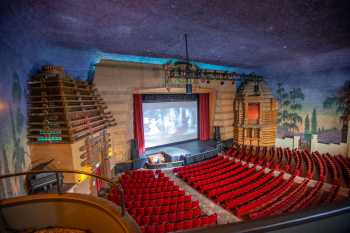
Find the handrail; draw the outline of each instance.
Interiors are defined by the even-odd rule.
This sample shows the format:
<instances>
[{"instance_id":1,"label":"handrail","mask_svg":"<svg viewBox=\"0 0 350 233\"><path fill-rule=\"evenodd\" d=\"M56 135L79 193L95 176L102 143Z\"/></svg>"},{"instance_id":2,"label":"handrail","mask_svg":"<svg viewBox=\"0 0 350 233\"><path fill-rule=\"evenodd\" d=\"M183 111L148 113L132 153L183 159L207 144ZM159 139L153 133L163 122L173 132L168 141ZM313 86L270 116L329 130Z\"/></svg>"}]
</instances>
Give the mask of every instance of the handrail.
<instances>
[{"instance_id":1,"label":"handrail","mask_svg":"<svg viewBox=\"0 0 350 233\"><path fill-rule=\"evenodd\" d=\"M315 222L324 220L328 218L339 217L339 216L347 214L347 217L350 213L350 201L348 200L346 201L332 204L328 206L322 206L293 213L277 216L273 216L260 219L252 221L246 221L231 223L230 224L218 225L214 227L198 229L189 231L189 233L250 233L273 232L306 232L313 228L304 228L302 228L303 225ZM348 227L350 225L349 221L341 220L336 223L340 222L344 225ZM325 231L320 230L323 225L317 224L317 228L314 228L323 232ZM288 228L293 228L293 230L288 230L284 231L282 230Z\"/></svg>"},{"instance_id":2,"label":"handrail","mask_svg":"<svg viewBox=\"0 0 350 233\"><path fill-rule=\"evenodd\" d=\"M33 174L50 173L55 173L57 178L57 181L59 181L59 174L62 173L69 173L86 175L98 179L102 180L108 183L113 187L116 187L120 194L121 198L121 211L122 216L125 216L125 200L124 191L120 183L115 182L108 178L98 175L83 171L77 170L57 169L53 169L55 170L35 170L23 172L6 174L4 175L0 175L0 180L3 179L20 176ZM61 191L60 182L57 182L57 193L61 193Z\"/></svg>"}]
</instances>

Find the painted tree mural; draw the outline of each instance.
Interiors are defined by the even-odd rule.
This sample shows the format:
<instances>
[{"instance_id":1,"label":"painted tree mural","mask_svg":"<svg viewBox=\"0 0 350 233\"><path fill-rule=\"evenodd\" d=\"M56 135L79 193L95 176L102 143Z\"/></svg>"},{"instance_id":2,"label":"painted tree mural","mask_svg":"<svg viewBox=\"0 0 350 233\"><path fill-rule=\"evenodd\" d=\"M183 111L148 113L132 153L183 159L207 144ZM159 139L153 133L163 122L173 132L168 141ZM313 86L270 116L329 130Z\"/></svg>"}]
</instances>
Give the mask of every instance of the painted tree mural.
<instances>
[{"instance_id":1,"label":"painted tree mural","mask_svg":"<svg viewBox=\"0 0 350 233\"><path fill-rule=\"evenodd\" d=\"M287 93L282 85L282 83L278 83L277 86L277 92L276 90L277 96L276 96L278 103L279 101L279 107L278 120L278 124L283 127L283 123L286 121L288 113L287 109L290 103L288 97L288 93Z\"/></svg>"},{"instance_id":2,"label":"painted tree mural","mask_svg":"<svg viewBox=\"0 0 350 233\"><path fill-rule=\"evenodd\" d=\"M22 111L23 109L23 90L20 83L20 79L18 73L15 72L13 75L12 80L9 99L6 104L7 104L9 117L8 118L8 122L6 125L6 130L8 130L8 137L2 138L1 148L1 152L3 155L3 163L0 167L1 172L5 173L20 172L26 168L27 164L26 157L26 153L24 148L25 142L25 137L26 137L24 128L25 126L25 117ZM23 182L23 177L18 178L5 179L2 184L3 188L3 192L0 192L0 196L11 196L14 194L18 194L23 192L23 185L20 184Z\"/></svg>"},{"instance_id":3,"label":"painted tree mural","mask_svg":"<svg viewBox=\"0 0 350 233\"><path fill-rule=\"evenodd\" d=\"M310 122L309 115L307 114L304 121L304 139L306 142L310 142L311 138L310 126Z\"/></svg>"},{"instance_id":4,"label":"painted tree mural","mask_svg":"<svg viewBox=\"0 0 350 233\"><path fill-rule=\"evenodd\" d=\"M318 133L317 120L317 116L316 109L314 108L312 113L311 126L311 134L316 134Z\"/></svg>"},{"instance_id":5,"label":"painted tree mural","mask_svg":"<svg viewBox=\"0 0 350 233\"><path fill-rule=\"evenodd\" d=\"M15 73L14 76L14 80L12 86L12 103L10 103L10 110L12 134L12 138L14 143L15 143L14 148L15 170L15 172L18 172L23 171L22 170L25 165L25 152L21 142L21 135L23 130L24 124L24 116L22 112L20 107L22 98L22 89L20 83L19 77L17 73Z\"/></svg>"},{"instance_id":6,"label":"painted tree mural","mask_svg":"<svg viewBox=\"0 0 350 233\"><path fill-rule=\"evenodd\" d=\"M326 109L335 110L335 111L339 116L340 114L340 119L342 122L343 127L342 128L342 142L347 142L348 122L350 119L350 80L346 80L348 81L345 81L344 85L337 90L336 94L331 96L327 97L323 103L323 107Z\"/></svg>"},{"instance_id":7,"label":"painted tree mural","mask_svg":"<svg viewBox=\"0 0 350 233\"><path fill-rule=\"evenodd\" d=\"M304 99L304 95L301 88L292 88L289 92L284 88L282 83L277 83L278 86L276 91L277 95L277 99L279 103L278 124L283 128L284 128L290 132L294 133L299 130L299 126L303 120L299 113L302 108L302 103Z\"/></svg>"}]
</instances>

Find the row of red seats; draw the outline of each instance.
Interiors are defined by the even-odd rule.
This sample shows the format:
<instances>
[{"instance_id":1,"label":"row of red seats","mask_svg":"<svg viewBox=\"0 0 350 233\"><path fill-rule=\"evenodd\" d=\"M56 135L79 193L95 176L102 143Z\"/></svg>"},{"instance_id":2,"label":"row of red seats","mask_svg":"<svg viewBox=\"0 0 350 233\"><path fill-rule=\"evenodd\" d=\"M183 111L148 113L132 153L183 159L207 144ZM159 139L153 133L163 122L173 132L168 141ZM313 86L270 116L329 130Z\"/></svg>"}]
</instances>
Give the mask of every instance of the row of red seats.
<instances>
[{"instance_id":1,"label":"row of red seats","mask_svg":"<svg viewBox=\"0 0 350 233\"><path fill-rule=\"evenodd\" d=\"M216 163L203 173L199 172L193 175L192 179L187 179L194 187L210 197L215 199L226 208L231 210L240 217L246 217L255 219L287 212L291 212L324 202L332 202L337 196L339 189L339 185L334 185L328 193L322 190L323 184L322 180L310 189L308 186L309 178L313 178L318 169L322 175L326 176L327 166L337 169L338 173L342 169L346 171L347 161L343 161L341 158L321 156L316 153L310 153L307 151L302 151L283 149L279 148L269 151L265 148L257 148L254 152L250 146L241 151L233 148L227 152L229 156L230 152L237 159L244 159L244 161L256 163L262 166L269 164L275 168L280 168L294 175L287 180L283 179L284 173L282 172L275 178L272 171L266 174L264 172L264 167L258 171L254 168L248 168L248 165L240 162L234 162L225 167L221 163ZM295 176L306 174L307 178L300 184L293 183ZM333 172L333 180L336 180L337 173ZM196 165L196 169L200 170L201 163ZM220 173L217 168L223 168L224 172ZM186 166L181 170L186 174ZM204 166L208 167L207 160Z\"/></svg>"},{"instance_id":2,"label":"row of red seats","mask_svg":"<svg viewBox=\"0 0 350 233\"><path fill-rule=\"evenodd\" d=\"M312 153L306 150L301 151L299 150L291 150L287 148L284 149L280 148L271 148L268 150L265 148L256 147L254 151L253 146L239 146L241 147L231 149L227 152L227 156L259 165L268 167L272 169L285 171L291 173L299 173L299 175L310 179L319 177L319 181L325 181L328 176L331 183L337 185L341 185L342 176L344 178L346 186L350 187L350 164L349 159L347 159L342 156L332 156L328 154L320 155L317 151ZM327 172L328 169L331 172Z\"/></svg>"},{"instance_id":3,"label":"row of red seats","mask_svg":"<svg viewBox=\"0 0 350 233\"><path fill-rule=\"evenodd\" d=\"M244 184L244 183L248 183L257 178L263 173L263 170L260 170L257 172L255 167L249 168L247 163L240 168L244 168L243 172L235 174L235 175L223 181L219 182L219 186L212 190L208 191L208 196L212 198L229 191Z\"/></svg>"},{"instance_id":4,"label":"row of red seats","mask_svg":"<svg viewBox=\"0 0 350 233\"><path fill-rule=\"evenodd\" d=\"M220 184L221 181L224 181L237 174L242 172L243 171L247 168L248 168L248 165L244 166L243 167L241 162L238 162L231 166L229 171L224 173L225 174L218 175L208 179L197 182L194 185L194 187L199 189L202 192L208 191L217 187L219 187L216 185Z\"/></svg>"},{"instance_id":5,"label":"row of red seats","mask_svg":"<svg viewBox=\"0 0 350 233\"><path fill-rule=\"evenodd\" d=\"M157 181L146 183L120 183L126 188L144 188L161 187L166 186L173 185L173 181L167 180L169 181Z\"/></svg>"},{"instance_id":6,"label":"row of red seats","mask_svg":"<svg viewBox=\"0 0 350 233\"><path fill-rule=\"evenodd\" d=\"M338 185L333 185L328 193L325 193L325 194L323 198L322 203L331 203L335 200L340 189L340 186Z\"/></svg>"},{"instance_id":7,"label":"row of red seats","mask_svg":"<svg viewBox=\"0 0 350 233\"><path fill-rule=\"evenodd\" d=\"M199 202L197 201L192 201L194 202L189 202L177 203L170 205L160 206L140 207L136 207L132 206L127 209L131 213L135 213L135 215L147 216L148 215L156 215L168 213L172 213L182 211L194 209L199 208Z\"/></svg>"},{"instance_id":8,"label":"row of red seats","mask_svg":"<svg viewBox=\"0 0 350 233\"><path fill-rule=\"evenodd\" d=\"M234 176L239 173L243 171L248 168L248 164L243 165L241 162L236 162L238 163L233 163L227 168L229 168L224 174L215 176L213 177L209 172L205 180L193 182L193 186L197 187L198 186L200 188L210 184L217 181L221 180L225 180L226 178Z\"/></svg>"},{"instance_id":9,"label":"row of red seats","mask_svg":"<svg viewBox=\"0 0 350 233\"><path fill-rule=\"evenodd\" d=\"M301 171L302 167L302 159L300 151L295 151L295 150L291 153L293 153L293 156L295 160L295 170L297 170Z\"/></svg>"},{"instance_id":10,"label":"row of red seats","mask_svg":"<svg viewBox=\"0 0 350 233\"><path fill-rule=\"evenodd\" d=\"M126 204L127 210L140 226L142 231L145 232L149 231L152 232L168 232L172 225L174 229L186 229L191 228L197 225L198 227L203 225L216 223L216 216L205 216L202 212L199 206L199 201L192 201L192 197L188 195L171 181L160 171L156 172L146 172L147 178L143 179L138 175L134 176L132 172L125 173L121 178L125 194ZM140 183L141 179L146 183ZM171 225L169 229L165 226ZM137 174L142 174L142 172L137 172ZM133 177L137 177L134 181Z\"/></svg>"},{"instance_id":11,"label":"row of red seats","mask_svg":"<svg viewBox=\"0 0 350 233\"><path fill-rule=\"evenodd\" d=\"M206 172L199 174L192 174L187 180L187 181L192 182L196 182L203 179L206 179L206 175L207 175L209 171L214 176L219 175L228 171L231 169L232 165L234 165L236 162L233 160L230 161L228 158L225 158L225 162L222 164L218 166L213 167L210 169L206 170ZM194 178L196 179L193 179Z\"/></svg>"},{"instance_id":12,"label":"row of red seats","mask_svg":"<svg viewBox=\"0 0 350 233\"><path fill-rule=\"evenodd\" d=\"M232 158L237 158L238 150L234 147L232 147L228 149L225 154L227 155L225 156L234 157Z\"/></svg>"},{"instance_id":13,"label":"row of red seats","mask_svg":"<svg viewBox=\"0 0 350 233\"><path fill-rule=\"evenodd\" d=\"M197 209L193 209L182 211L175 212L162 214L163 213L158 214L146 215L136 215L136 222L140 225L156 224L160 224L163 222L173 222L173 223L191 219L196 218L201 216L201 211L198 207Z\"/></svg>"},{"instance_id":14,"label":"row of red seats","mask_svg":"<svg viewBox=\"0 0 350 233\"><path fill-rule=\"evenodd\" d=\"M201 209L198 207L193 207L180 211L176 209L176 205L172 205L167 208L167 209L160 206L153 207L137 208L128 209L129 213L133 216L149 216L154 215L156 216L168 214L169 215L168 217L169 219L173 219L178 213L182 213L186 215L189 214L186 212L191 212L193 216L194 215L201 215Z\"/></svg>"},{"instance_id":15,"label":"row of red seats","mask_svg":"<svg viewBox=\"0 0 350 233\"><path fill-rule=\"evenodd\" d=\"M305 184L303 183L300 185L301 187L297 193L294 194L296 195L291 196L291 198L278 208L276 210L272 215L277 215L281 214L285 212L290 212L296 204L300 203L303 199L308 193L309 191L307 183L309 183L308 182L305 178Z\"/></svg>"},{"instance_id":16,"label":"row of red seats","mask_svg":"<svg viewBox=\"0 0 350 233\"><path fill-rule=\"evenodd\" d=\"M317 194L320 190L322 188L323 182L318 181L314 187L312 189L307 195L303 197L303 199L292 208L287 211L289 212L293 212L299 209L303 209L310 205L317 196Z\"/></svg>"},{"instance_id":17,"label":"row of red seats","mask_svg":"<svg viewBox=\"0 0 350 233\"><path fill-rule=\"evenodd\" d=\"M252 219L256 219L268 216L279 214L283 212L283 210L288 209L289 206L299 197L300 193L304 194L305 189L307 188L307 184L308 180L305 179L301 185L300 185L292 191L283 196L281 199L275 202L270 206L268 207L253 213L248 216Z\"/></svg>"},{"instance_id":18,"label":"row of red seats","mask_svg":"<svg viewBox=\"0 0 350 233\"><path fill-rule=\"evenodd\" d=\"M178 172L178 175L184 179L185 179L189 178L193 176L197 176L205 174L211 171L215 168L220 167L218 168L228 166L225 164L229 161L228 159L223 157L224 156L219 156L223 158L222 159L212 164L211 165L210 167L206 166L202 170L196 171L192 171L190 172L186 171Z\"/></svg>"},{"instance_id":19,"label":"row of red seats","mask_svg":"<svg viewBox=\"0 0 350 233\"><path fill-rule=\"evenodd\" d=\"M191 202L191 196L186 196L179 196L174 198L174 197L151 200L138 200L138 201L126 199L128 200L126 202L128 207L131 206L135 208L141 207L158 206L167 206L167 205L183 203L184 203L186 207L187 204L191 205L196 202Z\"/></svg>"},{"instance_id":20,"label":"row of red seats","mask_svg":"<svg viewBox=\"0 0 350 233\"><path fill-rule=\"evenodd\" d=\"M191 177L187 179L188 183L195 183L197 184L203 181L206 183L207 183L208 177L216 177L222 174L224 174L232 170L232 165L233 165L237 162L233 161L230 161L226 163L224 167L217 167L217 168L207 172L206 174L200 175L198 176L194 175Z\"/></svg>"},{"instance_id":21,"label":"row of red seats","mask_svg":"<svg viewBox=\"0 0 350 233\"><path fill-rule=\"evenodd\" d=\"M223 159L225 157L219 156L218 156L208 160L204 161L200 163L193 164L185 167L178 167L173 169L174 172L181 173L181 172L186 170L187 171L194 171L200 167L202 167L206 165L210 165L214 163L219 160Z\"/></svg>"},{"instance_id":22,"label":"row of red seats","mask_svg":"<svg viewBox=\"0 0 350 233\"><path fill-rule=\"evenodd\" d=\"M337 155L337 156L341 161L342 159L342 163L345 163L343 164L349 168L350 168L350 159L348 158L346 158L340 155Z\"/></svg>"},{"instance_id":23,"label":"row of red seats","mask_svg":"<svg viewBox=\"0 0 350 233\"><path fill-rule=\"evenodd\" d=\"M350 187L350 164L347 164L347 163L344 157L340 155L336 155L338 156L334 156L335 160L339 165L341 168L342 166L343 173L345 177L346 182L348 187Z\"/></svg>"},{"instance_id":24,"label":"row of red seats","mask_svg":"<svg viewBox=\"0 0 350 233\"><path fill-rule=\"evenodd\" d=\"M340 183L340 173L338 171L339 168L337 168L333 160L331 159L329 154L324 154L326 155L322 155L322 156L326 162L328 169L330 169L330 170L332 174L332 183L336 185L339 185Z\"/></svg>"},{"instance_id":25,"label":"row of red seats","mask_svg":"<svg viewBox=\"0 0 350 233\"><path fill-rule=\"evenodd\" d=\"M294 183L294 177L291 177L286 181L279 187L275 189L271 190L271 192L257 199L252 202L242 205L236 208L235 209L235 213L238 217L242 217L259 209L262 208L270 203L271 203L276 200L277 200L291 189Z\"/></svg>"},{"instance_id":26,"label":"row of red seats","mask_svg":"<svg viewBox=\"0 0 350 233\"><path fill-rule=\"evenodd\" d=\"M162 224L157 225L153 225L141 226L141 231L144 233L161 233L179 231L191 229L193 228L204 227L214 224L216 224L217 218L216 214L212 215L198 218L195 218L191 220L183 221L175 223L171 223L167 222Z\"/></svg>"},{"instance_id":27,"label":"row of red seats","mask_svg":"<svg viewBox=\"0 0 350 233\"><path fill-rule=\"evenodd\" d=\"M208 174L212 174L213 171L213 174L216 170L214 166L213 170L211 170L207 171L204 175L195 175L195 174L191 177L187 177L183 178L181 178L189 183L193 183L193 184L201 182L201 179L205 180L206 179L208 178ZM228 169L223 170L225 171L229 171L230 169L226 168ZM198 178L196 177L200 177L202 178L200 179L196 179ZM231 162L230 164L232 164ZM213 176L212 178L214 178Z\"/></svg>"},{"instance_id":28,"label":"row of red seats","mask_svg":"<svg viewBox=\"0 0 350 233\"><path fill-rule=\"evenodd\" d=\"M232 194L234 194L235 190L239 190L240 187L245 187L253 182L257 180L260 180L263 176L264 178L264 171L263 169L259 169L261 170L255 172L254 174L247 176L244 178L240 180L237 180L228 185L217 189L218 190L217 193L216 198L219 202L223 202L226 200L230 199ZM255 171L255 168L251 168L249 169L254 169Z\"/></svg>"},{"instance_id":29,"label":"row of red seats","mask_svg":"<svg viewBox=\"0 0 350 233\"><path fill-rule=\"evenodd\" d=\"M120 178L119 177L120 181L127 180L133 180L134 182L138 182L142 180L154 180L160 178L165 177L164 173L161 172L161 170L128 170L130 171L126 171Z\"/></svg>"},{"instance_id":30,"label":"row of red seats","mask_svg":"<svg viewBox=\"0 0 350 233\"><path fill-rule=\"evenodd\" d=\"M134 201L141 200L150 200L166 198L171 197L176 198L174 197L184 196L186 191L180 190L176 191L167 191L159 193L150 193L138 194L134 195L133 193L129 195L126 196L126 200L136 200ZM129 193L128 191L127 193Z\"/></svg>"},{"instance_id":31,"label":"row of red seats","mask_svg":"<svg viewBox=\"0 0 350 233\"><path fill-rule=\"evenodd\" d=\"M120 179L120 183L126 184L130 184L147 183L151 183L162 182L169 181L169 178L167 177L155 177L139 178L135 179L131 177L125 178L125 176L122 176Z\"/></svg>"},{"instance_id":32,"label":"row of red seats","mask_svg":"<svg viewBox=\"0 0 350 233\"><path fill-rule=\"evenodd\" d=\"M249 165L245 164L235 171L238 171L230 177L214 184L210 184L209 188L202 189L206 191L207 191L209 197L212 198L217 196L222 193L226 192L238 185L240 185L244 182L250 182L257 177L259 177L262 173L262 171L258 172L257 172L255 167L249 168L248 170L248 166ZM234 184L234 183L238 181L240 181L240 183Z\"/></svg>"},{"instance_id":33,"label":"row of red seats","mask_svg":"<svg viewBox=\"0 0 350 233\"><path fill-rule=\"evenodd\" d=\"M134 178L146 178L148 177L153 178L155 174L155 172L151 170L128 170L130 171L126 171L124 175L130 176ZM159 171L156 171L156 173L159 173Z\"/></svg>"},{"instance_id":34,"label":"row of red seats","mask_svg":"<svg viewBox=\"0 0 350 233\"><path fill-rule=\"evenodd\" d=\"M305 162L306 160L306 170L307 170L306 174L306 178L312 179L314 174L314 165L312 157L309 152L309 151L304 150L303 152L302 150L302 155L304 159Z\"/></svg>"},{"instance_id":35,"label":"row of red seats","mask_svg":"<svg viewBox=\"0 0 350 233\"><path fill-rule=\"evenodd\" d=\"M121 178L120 176L120 181L128 181L132 180L133 182L150 181L165 177L164 173L154 172L156 173L151 172L153 173L146 173L150 175L144 176L141 175L135 176L131 174L123 175Z\"/></svg>"},{"instance_id":36,"label":"row of red seats","mask_svg":"<svg viewBox=\"0 0 350 233\"><path fill-rule=\"evenodd\" d=\"M319 156L314 153L311 154L311 155L315 163L318 168L318 178L319 176L318 180L322 181L326 181L325 180L327 176L327 172L326 167L324 163L324 160L320 158L322 157L320 156Z\"/></svg>"},{"instance_id":37,"label":"row of red seats","mask_svg":"<svg viewBox=\"0 0 350 233\"><path fill-rule=\"evenodd\" d=\"M217 197L218 201L223 202L225 202L238 196L248 192L251 192L257 188L263 185L267 182L274 178L272 169L270 172L259 177L259 179L254 182L244 185L239 188L233 190L220 196Z\"/></svg>"},{"instance_id":38,"label":"row of red seats","mask_svg":"<svg viewBox=\"0 0 350 233\"><path fill-rule=\"evenodd\" d=\"M207 169L215 165L216 164L221 163L224 158L223 156L218 156L206 161L201 162L200 165L196 164L190 165L185 167L187 168L185 170L184 167L178 168L176 168L173 170L179 174L182 174L201 171L202 170Z\"/></svg>"},{"instance_id":39,"label":"row of red seats","mask_svg":"<svg viewBox=\"0 0 350 233\"><path fill-rule=\"evenodd\" d=\"M182 175L195 174L200 174L207 170L211 169L211 168L219 165L224 163L226 161L224 156L216 156L218 157L214 158L212 163L204 163L207 161L202 162L201 165L194 168L190 167L181 171L177 172L177 173Z\"/></svg>"},{"instance_id":40,"label":"row of red seats","mask_svg":"<svg viewBox=\"0 0 350 233\"><path fill-rule=\"evenodd\" d=\"M179 190L178 186L170 185L164 185L166 186L156 187L147 188L129 187L123 187L129 192L134 194L152 193L157 193L173 191L177 191Z\"/></svg>"},{"instance_id":41,"label":"row of red seats","mask_svg":"<svg viewBox=\"0 0 350 233\"><path fill-rule=\"evenodd\" d=\"M282 183L284 181L283 178L284 173L280 173L277 178L273 179L268 183L266 185L262 185L260 188L253 191L232 199L225 203L226 208L231 209L251 201L259 197L272 190Z\"/></svg>"}]
</instances>

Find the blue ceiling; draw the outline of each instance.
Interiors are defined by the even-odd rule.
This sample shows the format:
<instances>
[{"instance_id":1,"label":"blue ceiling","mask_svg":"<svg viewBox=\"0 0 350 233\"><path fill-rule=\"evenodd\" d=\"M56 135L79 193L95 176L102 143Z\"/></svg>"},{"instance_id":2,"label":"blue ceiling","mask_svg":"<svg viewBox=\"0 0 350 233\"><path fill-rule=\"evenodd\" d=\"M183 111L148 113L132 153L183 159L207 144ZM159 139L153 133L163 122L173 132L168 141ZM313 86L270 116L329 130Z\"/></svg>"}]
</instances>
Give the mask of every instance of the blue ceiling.
<instances>
[{"instance_id":1,"label":"blue ceiling","mask_svg":"<svg viewBox=\"0 0 350 233\"><path fill-rule=\"evenodd\" d=\"M263 0L226 0L211 1L157 0L66 0L54 1L44 0L40 1L28 0L3 0L1 4L0 26L2 43L19 51L27 49L31 52L42 47L79 53L89 63L93 63L102 58L120 58L122 54L137 60L138 56L160 58L184 58L185 51L184 47L183 34L188 32L190 59L200 62L224 66L244 68L265 73L277 71L290 72L305 70L327 70L333 67L350 67L350 14L349 1L343 0ZM61 56L66 59L70 56Z\"/></svg>"}]
</instances>

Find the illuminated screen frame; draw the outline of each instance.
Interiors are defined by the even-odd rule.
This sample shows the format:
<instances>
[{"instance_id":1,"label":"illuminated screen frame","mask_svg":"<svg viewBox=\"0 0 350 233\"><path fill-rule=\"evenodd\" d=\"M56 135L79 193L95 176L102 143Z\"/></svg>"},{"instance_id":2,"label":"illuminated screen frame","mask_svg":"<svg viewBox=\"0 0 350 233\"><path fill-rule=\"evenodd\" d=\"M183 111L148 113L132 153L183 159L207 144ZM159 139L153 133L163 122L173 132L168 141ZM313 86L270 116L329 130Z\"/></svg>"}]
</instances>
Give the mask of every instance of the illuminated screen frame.
<instances>
[{"instance_id":1,"label":"illuminated screen frame","mask_svg":"<svg viewBox=\"0 0 350 233\"><path fill-rule=\"evenodd\" d=\"M162 143L155 145L147 146L147 139L145 133L145 128L144 129L144 138L145 146L146 150L158 147L166 146L176 144L183 142L197 140L199 139L199 108L198 95L196 94L143 94L142 97L143 116L142 116L144 121L145 120L144 104L151 103L157 104L158 103L169 103L173 102L177 103L184 102L195 102L196 106L196 135L195 137L187 138L182 140L180 139L175 141L171 141L168 143ZM143 121L143 127L145 127L145 121L144 123Z\"/></svg>"}]
</instances>

